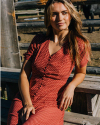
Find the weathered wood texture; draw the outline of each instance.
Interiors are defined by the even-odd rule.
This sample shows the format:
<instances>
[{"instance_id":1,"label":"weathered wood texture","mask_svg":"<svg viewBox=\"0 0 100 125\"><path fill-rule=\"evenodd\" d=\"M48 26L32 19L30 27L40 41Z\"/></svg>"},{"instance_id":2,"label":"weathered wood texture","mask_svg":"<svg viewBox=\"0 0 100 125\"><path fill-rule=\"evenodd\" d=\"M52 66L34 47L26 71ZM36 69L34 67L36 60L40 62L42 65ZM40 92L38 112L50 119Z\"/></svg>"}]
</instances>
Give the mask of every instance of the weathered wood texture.
<instances>
[{"instance_id":1,"label":"weathered wood texture","mask_svg":"<svg viewBox=\"0 0 100 125\"><path fill-rule=\"evenodd\" d=\"M15 14L20 14L18 15L26 14L24 15L28 14L32 14L42 12L44 12L44 10L34 9L36 10L26 10L28 11L24 10L19 10L15 11Z\"/></svg>"},{"instance_id":2,"label":"weathered wood texture","mask_svg":"<svg viewBox=\"0 0 100 125\"><path fill-rule=\"evenodd\" d=\"M100 112L99 114L100 106L100 95L96 94L97 95L91 95L91 102L92 106L91 104L92 110L92 116L100 117Z\"/></svg>"},{"instance_id":3,"label":"weathered wood texture","mask_svg":"<svg viewBox=\"0 0 100 125\"><path fill-rule=\"evenodd\" d=\"M46 6L42 4L40 4L42 3L38 0L34 1L24 2L15 2L15 9L18 10L23 10L37 8L43 8ZM83 4L93 4L97 3L100 4L100 0L74 0L72 1L74 5Z\"/></svg>"},{"instance_id":4,"label":"weathered wood texture","mask_svg":"<svg viewBox=\"0 0 100 125\"><path fill-rule=\"evenodd\" d=\"M90 19L88 20L82 20L82 25L85 27L92 27L90 26L99 27L100 25L100 19Z\"/></svg>"},{"instance_id":5,"label":"weathered wood texture","mask_svg":"<svg viewBox=\"0 0 100 125\"><path fill-rule=\"evenodd\" d=\"M89 74L96 74L100 75L100 67L94 67L88 66L86 70L86 73ZM73 70L74 73L75 69L75 67Z\"/></svg>"},{"instance_id":6,"label":"weathered wood texture","mask_svg":"<svg viewBox=\"0 0 100 125\"><path fill-rule=\"evenodd\" d=\"M100 77L94 76L90 76L86 75L85 80L75 89L75 93L72 108L72 112L76 112L79 113L92 115L95 116L100 116L100 106L99 108L100 103L100 99L97 97L100 97L100 96L94 95L98 93L100 94ZM9 100L12 100L15 95L17 91L15 90L18 86L18 81L20 69L16 69L10 68L1 67L1 87L6 86L7 90L7 95ZM66 114L64 118L65 121L70 125L76 124L76 125L85 123L89 123L94 122L90 125L97 125L98 119L94 119L94 117L87 117L89 116L84 117L79 114L79 117L76 113L74 117L74 115L69 113L69 115ZM68 82L72 79L73 75L74 74L71 74L69 79ZM1 110L5 110L5 107L4 109ZM65 122L64 124L66 124ZM87 96L88 95L90 96ZM93 108L90 108L91 107ZM91 114L90 113L91 111ZM100 121L100 118L99 119Z\"/></svg>"},{"instance_id":7,"label":"weathered wood texture","mask_svg":"<svg viewBox=\"0 0 100 125\"><path fill-rule=\"evenodd\" d=\"M22 67L21 66L19 55L18 42L17 30L16 23L15 15L14 6L13 0L7 1L9 0L1 0L1 56L2 54L1 59L1 65L4 67L18 68Z\"/></svg>"},{"instance_id":8,"label":"weathered wood texture","mask_svg":"<svg viewBox=\"0 0 100 125\"><path fill-rule=\"evenodd\" d=\"M44 28L45 27L44 22L45 21L34 21L32 22L25 22L17 23L17 27L32 27L36 28L37 27Z\"/></svg>"},{"instance_id":9,"label":"weathered wood texture","mask_svg":"<svg viewBox=\"0 0 100 125\"><path fill-rule=\"evenodd\" d=\"M15 11L15 14L18 15L23 15L36 14L44 14L44 10L41 10L38 9L34 10L26 10L28 11L25 10Z\"/></svg>"},{"instance_id":10,"label":"weathered wood texture","mask_svg":"<svg viewBox=\"0 0 100 125\"><path fill-rule=\"evenodd\" d=\"M14 6L15 4L15 10L24 10L36 8L44 8L46 6L44 5L38 4L39 0L35 0L37 1L30 1L26 2L28 1L22 2L15 2Z\"/></svg>"},{"instance_id":11,"label":"weathered wood texture","mask_svg":"<svg viewBox=\"0 0 100 125\"><path fill-rule=\"evenodd\" d=\"M76 113L68 112L67 113L65 110L64 121L72 123L76 124L75 123L78 125L78 124L83 125L98 125L100 121L100 118L96 117L88 116L89 115L84 115Z\"/></svg>"},{"instance_id":12,"label":"weathered wood texture","mask_svg":"<svg viewBox=\"0 0 100 125\"><path fill-rule=\"evenodd\" d=\"M92 51L100 51L100 43L91 43L91 47ZM29 43L19 43L19 48L20 50L24 50L28 49L29 45L31 44Z\"/></svg>"},{"instance_id":13,"label":"weathered wood texture","mask_svg":"<svg viewBox=\"0 0 100 125\"><path fill-rule=\"evenodd\" d=\"M76 5L81 4L79 5L84 4L96 4L96 3L100 4L100 0L71 0L74 5Z\"/></svg>"},{"instance_id":14,"label":"weathered wood texture","mask_svg":"<svg viewBox=\"0 0 100 125\"><path fill-rule=\"evenodd\" d=\"M44 22L45 21L35 21L31 22L25 22L17 23L17 27L42 27L40 28L45 27ZM88 20L83 20L82 23L84 27L87 27L92 26L96 27L100 26L100 19L96 19L92 20L90 19Z\"/></svg>"},{"instance_id":15,"label":"weathered wood texture","mask_svg":"<svg viewBox=\"0 0 100 125\"><path fill-rule=\"evenodd\" d=\"M96 94L100 94L100 77L94 76L89 76L87 74L83 82L79 85L77 87L75 90L77 92L89 93ZM18 83L18 81L20 69L13 69L9 68L11 69L7 68L1 67L1 79L2 77L1 81L4 82L9 82L15 84L13 83ZM72 79L73 74L71 75L70 76L68 80L69 83Z\"/></svg>"}]
</instances>

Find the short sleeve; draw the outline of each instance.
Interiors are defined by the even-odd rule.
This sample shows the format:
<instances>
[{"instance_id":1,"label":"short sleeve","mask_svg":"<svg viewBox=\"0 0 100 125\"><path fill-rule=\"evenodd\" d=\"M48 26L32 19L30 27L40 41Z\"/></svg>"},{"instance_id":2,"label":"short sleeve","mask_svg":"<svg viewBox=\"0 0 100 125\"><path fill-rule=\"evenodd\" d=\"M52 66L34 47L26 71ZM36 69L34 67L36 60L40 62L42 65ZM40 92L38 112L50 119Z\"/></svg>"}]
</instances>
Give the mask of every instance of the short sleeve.
<instances>
[{"instance_id":1,"label":"short sleeve","mask_svg":"<svg viewBox=\"0 0 100 125\"><path fill-rule=\"evenodd\" d=\"M36 35L32 40L32 41L29 47L28 48L27 52L22 55L24 55L24 59L27 60L32 61L32 60L34 57L36 53L37 49L38 35Z\"/></svg>"},{"instance_id":2,"label":"short sleeve","mask_svg":"<svg viewBox=\"0 0 100 125\"><path fill-rule=\"evenodd\" d=\"M80 63L80 67L82 68L82 67L86 66L89 60L87 57L87 56L86 52L82 59Z\"/></svg>"},{"instance_id":3,"label":"short sleeve","mask_svg":"<svg viewBox=\"0 0 100 125\"><path fill-rule=\"evenodd\" d=\"M81 68L87 65L87 64L89 60L89 54L87 50L85 50L85 44L83 40L82 39L78 39L79 52L80 56L80 66Z\"/></svg>"}]
</instances>

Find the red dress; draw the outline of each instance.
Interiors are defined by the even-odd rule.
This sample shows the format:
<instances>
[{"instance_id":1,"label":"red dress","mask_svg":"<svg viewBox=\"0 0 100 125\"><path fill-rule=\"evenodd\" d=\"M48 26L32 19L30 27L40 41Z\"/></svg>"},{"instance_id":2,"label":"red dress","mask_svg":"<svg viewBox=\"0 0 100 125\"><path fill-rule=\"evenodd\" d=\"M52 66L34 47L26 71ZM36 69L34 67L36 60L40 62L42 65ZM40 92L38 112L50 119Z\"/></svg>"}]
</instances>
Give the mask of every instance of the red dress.
<instances>
[{"instance_id":1,"label":"red dress","mask_svg":"<svg viewBox=\"0 0 100 125\"><path fill-rule=\"evenodd\" d=\"M32 75L30 81L30 94L33 105L35 108L35 115L30 115L29 119L22 125L63 125L63 123L64 111L61 111L59 108L59 104L58 99L61 95L66 85L67 80L69 77L75 65L75 62L72 63L68 49L68 44L67 40L62 47L62 48L52 55L50 57L48 46L49 46L50 38L40 34L40 35L35 36L30 45L28 49L27 53L23 54L25 55L25 59L28 60L32 61ZM7 125L21 125L20 117L20 113L23 107L22 102L22 100L20 94L18 93L15 98L14 98L11 106L10 109L8 117ZM82 67L86 65L88 61L84 52L84 43L81 39L77 38L79 47L79 52L81 56L80 65Z\"/></svg>"}]
</instances>

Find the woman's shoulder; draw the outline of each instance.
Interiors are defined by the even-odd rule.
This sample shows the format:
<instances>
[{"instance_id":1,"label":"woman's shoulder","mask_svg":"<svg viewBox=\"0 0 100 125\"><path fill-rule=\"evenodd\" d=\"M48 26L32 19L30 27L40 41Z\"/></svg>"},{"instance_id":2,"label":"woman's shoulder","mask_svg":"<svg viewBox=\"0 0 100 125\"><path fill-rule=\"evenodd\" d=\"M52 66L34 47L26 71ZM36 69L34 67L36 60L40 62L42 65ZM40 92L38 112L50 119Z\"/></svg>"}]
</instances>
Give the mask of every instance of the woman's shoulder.
<instances>
[{"instance_id":1,"label":"woman's shoulder","mask_svg":"<svg viewBox=\"0 0 100 125\"><path fill-rule=\"evenodd\" d=\"M84 44L86 42L80 37L76 37L76 39L79 45L80 44Z\"/></svg>"},{"instance_id":2,"label":"woman's shoulder","mask_svg":"<svg viewBox=\"0 0 100 125\"><path fill-rule=\"evenodd\" d=\"M77 42L80 49L84 49L86 41L88 42L88 40L85 40L79 37L76 37Z\"/></svg>"},{"instance_id":3,"label":"woman's shoulder","mask_svg":"<svg viewBox=\"0 0 100 125\"><path fill-rule=\"evenodd\" d=\"M46 41L47 38L46 33L40 33L36 35L35 35L32 41L34 41L34 43L39 44L41 44Z\"/></svg>"}]
</instances>

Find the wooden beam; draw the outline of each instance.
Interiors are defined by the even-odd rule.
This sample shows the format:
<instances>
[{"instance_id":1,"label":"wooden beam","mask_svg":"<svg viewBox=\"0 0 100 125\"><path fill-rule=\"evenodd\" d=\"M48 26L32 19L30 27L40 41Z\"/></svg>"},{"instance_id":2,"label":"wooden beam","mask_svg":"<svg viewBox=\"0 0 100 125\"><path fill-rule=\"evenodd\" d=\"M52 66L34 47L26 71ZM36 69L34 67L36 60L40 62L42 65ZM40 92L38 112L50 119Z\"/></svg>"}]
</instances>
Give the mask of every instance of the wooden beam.
<instances>
[{"instance_id":1,"label":"wooden beam","mask_svg":"<svg viewBox=\"0 0 100 125\"><path fill-rule=\"evenodd\" d=\"M25 22L17 23L17 27L32 27L30 26L37 27L45 27L44 22L45 21L35 21L31 22ZM100 19L96 19L92 20L90 19L88 20L83 20L82 23L84 27L88 27L91 26L92 28L92 26L96 27L100 26Z\"/></svg>"},{"instance_id":2,"label":"wooden beam","mask_svg":"<svg viewBox=\"0 0 100 125\"><path fill-rule=\"evenodd\" d=\"M44 8L46 6L44 5L39 4L39 0L33 0L35 1L30 1L26 2L28 1L22 2L15 2L14 7L15 5L15 10L25 10L37 8Z\"/></svg>"},{"instance_id":3,"label":"wooden beam","mask_svg":"<svg viewBox=\"0 0 100 125\"><path fill-rule=\"evenodd\" d=\"M73 124L77 123L75 124L88 125L98 125L100 122L100 118L99 117L95 117L87 115L80 114L76 113L70 112L65 111L64 117L64 121L71 123L75 123Z\"/></svg>"},{"instance_id":4,"label":"wooden beam","mask_svg":"<svg viewBox=\"0 0 100 125\"><path fill-rule=\"evenodd\" d=\"M82 23L83 27L93 27L91 26L95 27L99 27L100 25L100 19L91 19L87 20L83 20Z\"/></svg>"},{"instance_id":5,"label":"wooden beam","mask_svg":"<svg viewBox=\"0 0 100 125\"><path fill-rule=\"evenodd\" d=\"M24 2L15 2L14 6L15 4L15 9L18 10L24 10L36 8L44 8L45 6L46 5L42 5L42 4L39 0L36 0L27 2L26 1ZM100 4L100 0L72 0L72 1L74 5L78 5L79 3L79 5L84 4L97 4L95 3Z\"/></svg>"},{"instance_id":6,"label":"wooden beam","mask_svg":"<svg viewBox=\"0 0 100 125\"><path fill-rule=\"evenodd\" d=\"M78 5L79 3L79 5L88 4L100 4L100 0L72 0L72 2L74 5Z\"/></svg>"},{"instance_id":7,"label":"wooden beam","mask_svg":"<svg viewBox=\"0 0 100 125\"><path fill-rule=\"evenodd\" d=\"M83 82L79 85L77 87L75 90L75 92L80 92L89 93L96 94L100 94L100 77L87 75L86 76ZM18 81L20 69L15 69L9 68L1 67L1 82L7 82L14 83L18 83ZM67 82L67 84L72 80L73 74L71 74Z\"/></svg>"},{"instance_id":8,"label":"wooden beam","mask_svg":"<svg viewBox=\"0 0 100 125\"><path fill-rule=\"evenodd\" d=\"M17 23L17 27L32 27L36 28L37 27L44 28L45 27L44 22L45 21L35 21L33 22L29 22Z\"/></svg>"},{"instance_id":9,"label":"wooden beam","mask_svg":"<svg viewBox=\"0 0 100 125\"><path fill-rule=\"evenodd\" d=\"M91 47L92 51L100 51L100 43L91 43ZM31 43L19 43L19 49L22 50L27 50L30 44Z\"/></svg>"},{"instance_id":10,"label":"wooden beam","mask_svg":"<svg viewBox=\"0 0 100 125\"><path fill-rule=\"evenodd\" d=\"M75 92L80 92L89 93L96 94L100 94L100 77L96 77L96 75L94 78L94 75L91 81L89 77L90 77L90 74L89 76L87 75L86 74L87 79L86 77L83 82L77 86L77 89L76 87ZM73 75L71 74L67 82L68 83L70 83L72 81ZM93 76L91 76L91 77L92 77Z\"/></svg>"},{"instance_id":11,"label":"wooden beam","mask_svg":"<svg viewBox=\"0 0 100 125\"><path fill-rule=\"evenodd\" d=\"M15 12L13 2L15 1L11 0L9 1L7 0L1 0L1 13L2 11L1 16L1 56L2 54L1 59L2 66L6 67L15 68L19 68L21 67L21 63L19 55L18 41L17 30L16 23Z\"/></svg>"},{"instance_id":12,"label":"wooden beam","mask_svg":"<svg viewBox=\"0 0 100 125\"><path fill-rule=\"evenodd\" d=\"M92 66L94 67L88 66L86 70L86 73L89 74L96 74L100 75L100 67L96 67ZM75 67L74 66L73 73L75 71Z\"/></svg>"},{"instance_id":13,"label":"wooden beam","mask_svg":"<svg viewBox=\"0 0 100 125\"><path fill-rule=\"evenodd\" d=\"M94 51L100 51L100 43L91 43L91 49Z\"/></svg>"},{"instance_id":14,"label":"wooden beam","mask_svg":"<svg viewBox=\"0 0 100 125\"><path fill-rule=\"evenodd\" d=\"M44 15L44 10L41 10L37 9L35 10L26 10L28 11L24 10L16 11L15 14L18 15L27 15L32 14L43 13Z\"/></svg>"}]
</instances>

